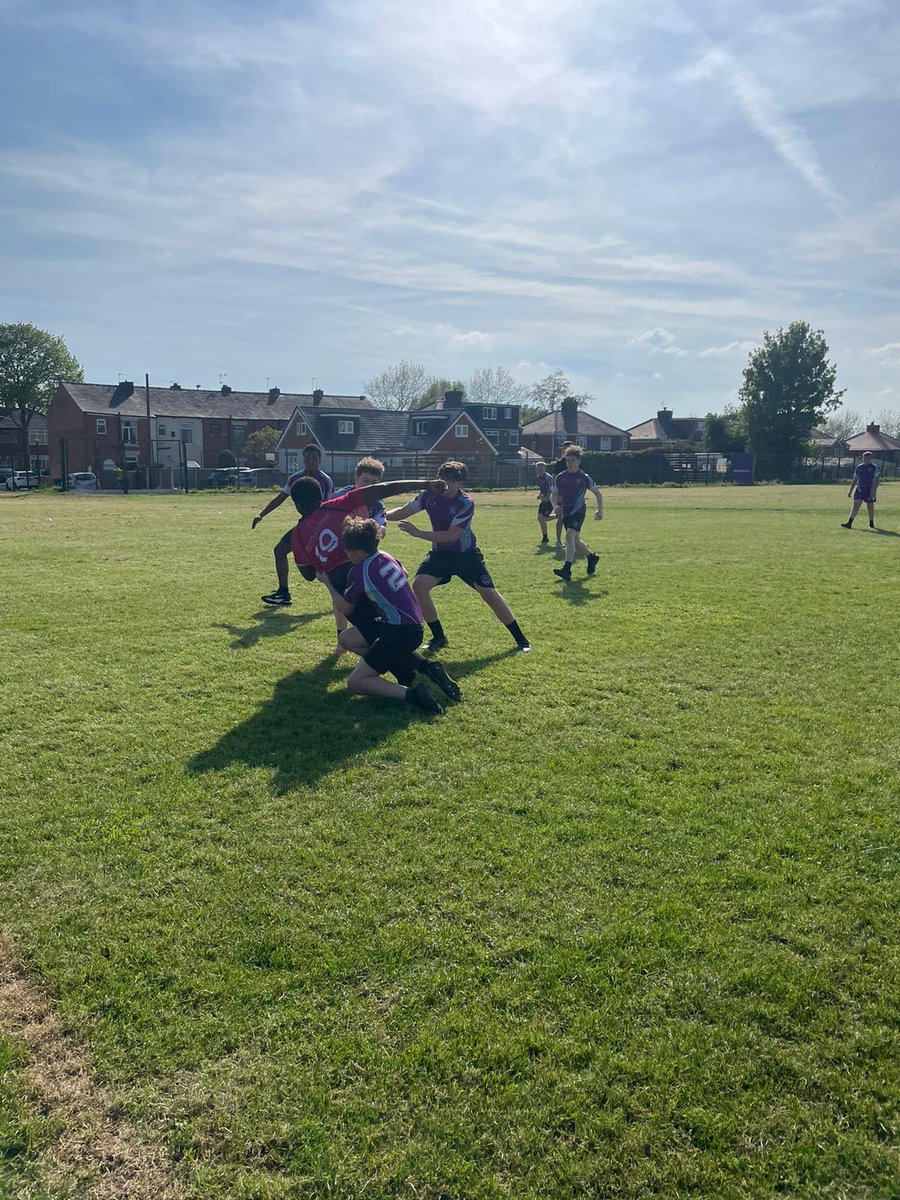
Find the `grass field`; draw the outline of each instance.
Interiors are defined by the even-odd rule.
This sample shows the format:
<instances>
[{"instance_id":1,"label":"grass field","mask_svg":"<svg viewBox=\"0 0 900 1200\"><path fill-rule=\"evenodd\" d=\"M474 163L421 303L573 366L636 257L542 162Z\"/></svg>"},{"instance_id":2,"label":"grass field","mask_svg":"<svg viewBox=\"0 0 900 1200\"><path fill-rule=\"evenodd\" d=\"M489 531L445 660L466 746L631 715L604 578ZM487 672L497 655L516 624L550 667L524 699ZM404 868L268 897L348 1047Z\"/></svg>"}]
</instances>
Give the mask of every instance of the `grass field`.
<instances>
[{"instance_id":1,"label":"grass field","mask_svg":"<svg viewBox=\"0 0 900 1200\"><path fill-rule=\"evenodd\" d=\"M258 597L273 585L269 549L287 524L276 514L252 535L250 497L15 497L2 503L0 922L126 1114L164 1143L187 1195L209 1200L314 1198L827 1197L897 1197L897 807L900 758L900 535L838 528L848 509L843 488L718 488L608 491L606 521L586 531L603 555L597 577L563 587L537 546L534 503L518 494L480 496L475 526L492 572L536 650L511 656L508 634L460 583L436 593L451 646L442 657L464 687L463 702L430 724L400 704L348 696L322 588L295 580L293 609L263 612ZM22 1048L1 1040L0 1195L46 1197L93 1194L53 1168L59 1130L29 1094ZM387 547L414 569L423 546L392 529ZM900 530L900 487L883 486L879 518Z\"/></svg>"}]
</instances>

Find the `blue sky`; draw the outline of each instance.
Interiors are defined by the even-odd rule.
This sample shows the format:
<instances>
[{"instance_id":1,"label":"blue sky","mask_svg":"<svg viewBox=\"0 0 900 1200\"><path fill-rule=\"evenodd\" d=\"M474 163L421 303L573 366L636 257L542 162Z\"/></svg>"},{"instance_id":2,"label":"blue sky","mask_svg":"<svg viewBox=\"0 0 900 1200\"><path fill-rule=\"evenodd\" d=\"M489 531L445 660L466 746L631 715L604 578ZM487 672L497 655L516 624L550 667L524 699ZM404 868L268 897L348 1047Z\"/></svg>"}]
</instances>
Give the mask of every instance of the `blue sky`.
<instances>
[{"instance_id":1,"label":"blue sky","mask_svg":"<svg viewBox=\"0 0 900 1200\"><path fill-rule=\"evenodd\" d=\"M454 0L345 0L317 3L96 0L86 3L0 1L0 320L28 320L64 335L92 381L149 375L153 383L216 386L221 372L235 388L308 390L314 377L328 391L358 393L373 374L401 357L421 361L436 373L465 377L478 366L503 365L525 384L559 367L597 399L592 410L619 425L635 424L665 403L680 414L702 414L734 400L748 350L769 330L800 317L825 330L849 407L868 415L900 406L900 5L872 0L768 3L761 0Z\"/></svg>"}]
</instances>

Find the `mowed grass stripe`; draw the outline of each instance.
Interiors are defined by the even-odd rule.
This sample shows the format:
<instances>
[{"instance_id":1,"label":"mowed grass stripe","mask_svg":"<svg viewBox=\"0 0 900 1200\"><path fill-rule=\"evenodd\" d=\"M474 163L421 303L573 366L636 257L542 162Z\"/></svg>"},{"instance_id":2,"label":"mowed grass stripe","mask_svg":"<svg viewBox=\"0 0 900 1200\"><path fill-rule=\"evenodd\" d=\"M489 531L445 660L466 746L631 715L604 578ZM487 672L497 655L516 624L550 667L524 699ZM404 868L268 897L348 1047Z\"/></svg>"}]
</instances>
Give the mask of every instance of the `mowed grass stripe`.
<instances>
[{"instance_id":1,"label":"mowed grass stripe","mask_svg":"<svg viewBox=\"0 0 900 1200\"><path fill-rule=\"evenodd\" d=\"M4 777L17 801L2 816L3 906L24 955L42 974L129 1112L162 1125L201 1197L703 1195L888 1196L894 1191L895 912L897 735L898 540L839 528L845 498L832 488L611 490L606 520L585 530L602 555L597 577L565 588L551 577L555 555L537 552L534 505L518 496L479 496L476 529L495 578L536 647L529 659L507 655L508 635L459 583L436 594L465 699L440 722L424 723L401 707L347 697L321 589L297 583L290 611L260 612L279 515L250 535L247 498L29 498L0 507L4 557L30 586L5 589ZM388 546L413 570L421 547L392 529Z\"/></svg>"}]
</instances>

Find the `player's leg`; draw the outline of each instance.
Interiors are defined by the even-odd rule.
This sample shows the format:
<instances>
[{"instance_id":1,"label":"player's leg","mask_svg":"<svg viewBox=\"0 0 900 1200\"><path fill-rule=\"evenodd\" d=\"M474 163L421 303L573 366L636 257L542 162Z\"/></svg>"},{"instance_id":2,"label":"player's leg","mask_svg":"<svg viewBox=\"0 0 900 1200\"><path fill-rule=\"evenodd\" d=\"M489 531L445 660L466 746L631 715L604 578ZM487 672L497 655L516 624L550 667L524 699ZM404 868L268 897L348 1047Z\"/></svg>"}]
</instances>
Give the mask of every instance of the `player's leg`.
<instances>
[{"instance_id":1,"label":"player's leg","mask_svg":"<svg viewBox=\"0 0 900 1200\"><path fill-rule=\"evenodd\" d=\"M413 583L413 589L421 609L424 620L428 626L432 636L426 649L432 652L442 649L448 644L446 636L441 625L431 593L434 588L448 581L426 573L420 573L415 576Z\"/></svg>"},{"instance_id":2,"label":"player's leg","mask_svg":"<svg viewBox=\"0 0 900 1200\"><path fill-rule=\"evenodd\" d=\"M563 544L561 537L563 526L563 520L562 516L558 516L556 522L556 549L563 549Z\"/></svg>"},{"instance_id":3,"label":"player's leg","mask_svg":"<svg viewBox=\"0 0 900 1200\"><path fill-rule=\"evenodd\" d=\"M369 644L359 629L351 625L346 628L339 634L338 641L342 651L348 651L356 654L361 657L366 654L369 649Z\"/></svg>"},{"instance_id":4,"label":"player's leg","mask_svg":"<svg viewBox=\"0 0 900 1200\"><path fill-rule=\"evenodd\" d=\"M542 536L541 540L543 544L549 542L548 531L548 524L547 517L543 513L539 511L538 516L538 521L541 531Z\"/></svg>"},{"instance_id":5,"label":"player's leg","mask_svg":"<svg viewBox=\"0 0 900 1200\"><path fill-rule=\"evenodd\" d=\"M275 592L262 597L263 602L272 605L291 605L292 601L289 586L289 558L291 551L291 531L288 531L279 541L273 549L278 586Z\"/></svg>"},{"instance_id":6,"label":"player's leg","mask_svg":"<svg viewBox=\"0 0 900 1200\"><path fill-rule=\"evenodd\" d=\"M584 555L587 560L587 574L592 576L595 572L599 560L599 555L595 554L585 542L578 535L576 543L576 550Z\"/></svg>"},{"instance_id":7,"label":"player's leg","mask_svg":"<svg viewBox=\"0 0 900 1200\"><path fill-rule=\"evenodd\" d=\"M510 633L518 648L524 650L530 650L531 646L518 624L507 601L492 585L488 587L474 583L470 584Z\"/></svg>"},{"instance_id":8,"label":"player's leg","mask_svg":"<svg viewBox=\"0 0 900 1200\"><path fill-rule=\"evenodd\" d=\"M855 496L850 514L846 523L842 523L842 527L851 529L853 521L857 514L862 502L862 499Z\"/></svg>"},{"instance_id":9,"label":"player's leg","mask_svg":"<svg viewBox=\"0 0 900 1200\"><path fill-rule=\"evenodd\" d=\"M578 535L580 525L574 516L565 518L566 535L565 548L565 562L561 568L555 568L554 572L557 576L565 581L571 580L572 567L577 553Z\"/></svg>"},{"instance_id":10,"label":"player's leg","mask_svg":"<svg viewBox=\"0 0 900 1200\"><path fill-rule=\"evenodd\" d=\"M375 667L362 658L348 678L347 686L351 692L403 700L418 708L438 715L444 711L423 684L408 687L382 678L382 664L378 659L378 641L368 652L375 662Z\"/></svg>"},{"instance_id":11,"label":"player's leg","mask_svg":"<svg viewBox=\"0 0 900 1200\"><path fill-rule=\"evenodd\" d=\"M866 503L869 521L869 527L874 529L874 515L875 511L874 506L874 501L871 499L867 499Z\"/></svg>"}]
</instances>

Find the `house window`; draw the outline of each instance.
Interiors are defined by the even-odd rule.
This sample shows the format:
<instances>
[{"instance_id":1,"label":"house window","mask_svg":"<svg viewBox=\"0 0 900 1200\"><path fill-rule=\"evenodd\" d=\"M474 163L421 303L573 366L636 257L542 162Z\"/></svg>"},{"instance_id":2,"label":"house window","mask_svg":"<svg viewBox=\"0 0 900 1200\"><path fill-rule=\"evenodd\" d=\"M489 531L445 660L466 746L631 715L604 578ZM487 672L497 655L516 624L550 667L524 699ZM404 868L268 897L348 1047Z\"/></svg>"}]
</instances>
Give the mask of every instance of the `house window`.
<instances>
[{"instance_id":1,"label":"house window","mask_svg":"<svg viewBox=\"0 0 900 1200\"><path fill-rule=\"evenodd\" d=\"M468 438L469 426L463 423L464 424L455 424L454 436L459 439Z\"/></svg>"},{"instance_id":2,"label":"house window","mask_svg":"<svg viewBox=\"0 0 900 1200\"><path fill-rule=\"evenodd\" d=\"M126 452L125 457L125 463L127 468L134 468L138 466L138 454Z\"/></svg>"},{"instance_id":3,"label":"house window","mask_svg":"<svg viewBox=\"0 0 900 1200\"><path fill-rule=\"evenodd\" d=\"M492 430L486 430L485 434L488 440L495 446L499 446L500 442L500 434L499 430L494 429Z\"/></svg>"},{"instance_id":4,"label":"house window","mask_svg":"<svg viewBox=\"0 0 900 1200\"><path fill-rule=\"evenodd\" d=\"M298 454L295 452L288 452L285 459L286 467L286 472L291 473L298 469Z\"/></svg>"},{"instance_id":5,"label":"house window","mask_svg":"<svg viewBox=\"0 0 900 1200\"><path fill-rule=\"evenodd\" d=\"M508 433L508 442L510 446L518 446L519 442L519 430L510 430Z\"/></svg>"},{"instance_id":6,"label":"house window","mask_svg":"<svg viewBox=\"0 0 900 1200\"><path fill-rule=\"evenodd\" d=\"M166 432L166 426L163 424L158 424L157 431L157 439L165 439L167 435Z\"/></svg>"},{"instance_id":7,"label":"house window","mask_svg":"<svg viewBox=\"0 0 900 1200\"><path fill-rule=\"evenodd\" d=\"M308 435L308 428L305 421L301 420L298 423L295 429L296 435L302 437Z\"/></svg>"},{"instance_id":8,"label":"house window","mask_svg":"<svg viewBox=\"0 0 900 1200\"><path fill-rule=\"evenodd\" d=\"M338 419L338 435L352 435L354 432L354 423L352 419Z\"/></svg>"},{"instance_id":9,"label":"house window","mask_svg":"<svg viewBox=\"0 0 900 1200\"><path fill-rule=\"evenodd\" d=\"M137 430L135 422L123 422L122 431L122 440L125 445L137 445Z\"/></svg>"},{"instance_id":10,"label":"house window","mask_svg":"<svg viewBox=\"0 0 900 1200\"><path fill-rule=\"evenodd\" d=\"M234 424L232 428L233 434L233 442L236 447L241 447L244 445L246 436L246 425L242 423L243 424Z\"/></svg>"},{"instance_id":11,"label":"house window","mask_svg":"<svg viewBox=\"0 0 900 1200\"><path fill-rule=\"evenodd\" d=\"M191 444L193 439L193 428L191 423L182 423L180 427L180 439L183 444Z\"/></svg>"},{"instance_id":12,"label":"house window","mask_svg":"<svg viewBox=\"0 0 900 1200\"><path fill-rule=\"evenodd\" d=\"M98 418L96 421L96 432L97 436L105 436L107 432L107 424L105 418Z\"/></svg>"},{"instance_id":13,"label":"house window","mask_svg":"<svg viewBox=\"0 0 900 1200\"><path fill-rule=\"evenodd\" d=\"M513 409L507 406L504 410L504 420L513 420Z\"/></svg>"},{"instance_id":14,"label":"house window","mask_svg":"<svg viewBox=\"0 0 900 1200\"><path fill-rule=\"evenodd\" d=\"M600 441L600 447L601 451L607 451L612 449L612 438L608 436L601 436Z\"/></svg>"},{"instance_id":15,"label":"house window","mask_svg":"<svg viewBox=\"0 0 900 1200\"><path fill-rule=\"evenodd\" d=\"M29 441L31 445L36 445L41 444L42 440L46 440L40 430L34 429L29 430Z\"/></svg>"},{"instance_id":16,"label":"house window","mask_svg":"<svg viewBox=\"0 0 900 1200\"><path fill-rule=\"evenodd\" d=\"M496 406L487 406L482 408L482 420L497 420L497 411Z\"/></svg>"},{"instance_id":17,"label":"house window","mask_svg":"<svg viewBox=\"0 0 900 1200\"><path fill-rule=\"evenodd\" d=\"M415 421L413 430L414 436L423 436L427 434L428 430L428 421Z\"/></svg>"},{"instance_id":18,"label":"house window","mask_svg":"<svg viewBox=\"0 0 900 1200\"><path fill-rule=\"evenodd\" d=\"M211 437L219 438L222 434L220 422L214 422L209 424L209 433Z\"/></svg>"}]
</instances>

